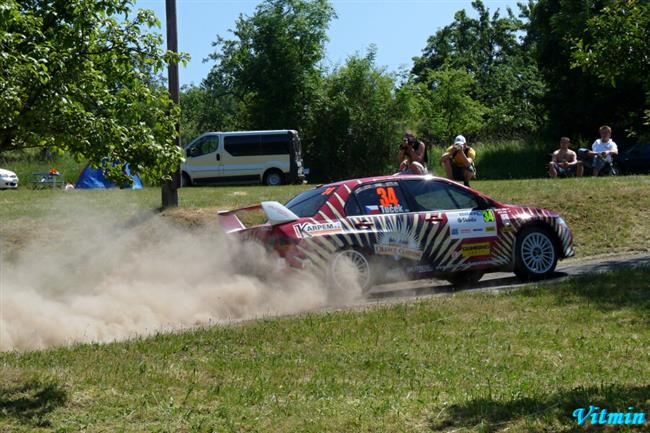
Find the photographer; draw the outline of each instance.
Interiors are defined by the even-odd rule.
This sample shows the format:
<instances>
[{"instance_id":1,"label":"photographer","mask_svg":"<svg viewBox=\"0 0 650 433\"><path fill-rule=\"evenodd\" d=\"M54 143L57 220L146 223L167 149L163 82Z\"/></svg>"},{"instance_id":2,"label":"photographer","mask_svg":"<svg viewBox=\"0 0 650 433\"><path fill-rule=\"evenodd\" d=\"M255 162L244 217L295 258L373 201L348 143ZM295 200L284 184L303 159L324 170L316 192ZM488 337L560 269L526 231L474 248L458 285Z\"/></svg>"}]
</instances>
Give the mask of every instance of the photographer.
<instances>
[{"instance_id":1,"label":"photographer","mask_svg":"<svg viewBox=\"0 0 650 433\"><path fill-rule=\"evenodd\" d=\"M446 177L449 179L463 182L465 186L469 186L469 181L476 177L476 170L474 164L476 153L474 149L467 145L465 137L459 134L454 140L454 144L448 148L441 158L441 163L445 170Z\"/></svg>"},{"instance_id":2,"label":"photographer","mask_svg":"<svg viewBox=\"0 0 650 433\"><path fill-rule=\"evenodd\" d=\"M403 140L400 146L399 157L400 164L399 169L399 173L412 174L426 174L427 170L425 165L426 161L425 150L425 144L419 140L411 133L408 132L404 134Z\"/></svg>"}]
</instances>

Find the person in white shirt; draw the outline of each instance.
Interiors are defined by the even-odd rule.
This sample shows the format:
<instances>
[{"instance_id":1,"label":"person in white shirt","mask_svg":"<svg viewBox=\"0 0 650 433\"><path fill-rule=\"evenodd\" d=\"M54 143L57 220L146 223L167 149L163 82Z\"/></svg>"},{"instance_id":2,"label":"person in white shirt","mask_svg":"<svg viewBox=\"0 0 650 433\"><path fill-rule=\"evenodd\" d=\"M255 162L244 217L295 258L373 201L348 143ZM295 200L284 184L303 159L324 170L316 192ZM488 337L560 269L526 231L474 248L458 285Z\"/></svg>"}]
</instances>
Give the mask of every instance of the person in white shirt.
<instances>
[{"instance_id":1,"label":"person in white shirt","mask_svg":"<svg viewBox=\"0 0 650 433\"><path fill-rule=\"evenodd\" d=\"M599 130L601 138L596 140L592 145L592 150L588 155L593 158L592 161L593 176L598 176L601 171L606 168L611 169L613 155L618 155L618 149L616 143L611 139L612 129L608 126L601 126Z\"/></svg>"}]
</instances>

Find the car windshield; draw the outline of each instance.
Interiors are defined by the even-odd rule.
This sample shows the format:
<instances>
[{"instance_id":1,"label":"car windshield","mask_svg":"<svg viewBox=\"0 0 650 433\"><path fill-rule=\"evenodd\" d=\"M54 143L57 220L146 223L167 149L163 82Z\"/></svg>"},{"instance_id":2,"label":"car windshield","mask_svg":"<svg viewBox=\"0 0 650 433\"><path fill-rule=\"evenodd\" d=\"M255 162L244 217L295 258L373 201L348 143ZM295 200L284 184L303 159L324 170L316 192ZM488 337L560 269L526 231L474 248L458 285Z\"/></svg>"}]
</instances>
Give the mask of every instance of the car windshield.
<instances>
[{"instance_id":1,"label":"car windshield","mask_svg":"<svg viewBox=\"0 0 650 433\"><path fill-rule=\"evenodd\" d=\"M300 217L310 217L314 216L326 201L333 190L333 188L329 188L321 187L304 192L296 196L288 202L285 206L295 214Z\"/></svg>"}]
</instances>

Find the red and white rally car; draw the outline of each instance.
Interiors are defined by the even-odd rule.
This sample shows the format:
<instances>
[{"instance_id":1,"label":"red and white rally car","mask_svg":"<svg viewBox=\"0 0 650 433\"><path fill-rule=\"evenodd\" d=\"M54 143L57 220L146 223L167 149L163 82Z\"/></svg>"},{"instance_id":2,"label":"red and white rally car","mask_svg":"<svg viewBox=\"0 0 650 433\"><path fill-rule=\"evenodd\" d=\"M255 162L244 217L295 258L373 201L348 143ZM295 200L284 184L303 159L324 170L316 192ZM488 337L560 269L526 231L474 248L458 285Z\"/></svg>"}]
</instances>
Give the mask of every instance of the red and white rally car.
<instances>
[{"instance_id":1,"label":"red and white rally car","mask_svg":"<svg viewBox=\"0 0 650 433\"><path fill-rule=\"evenodd\" d=\"M350 260L358 270L358 281L363 291L375 284L396 279L434 277L446 279L456 286L475 283L487 272L509 271L526 280L542 279L554 273L558 259L574 256L571 231L557 213L539 208L502 204L479 192L445 179L432 176L396 175L349 180L324 185L297 195L285 205L275 202L265 202L261 205L219 213L219 220L224 229L248 239L255 239L274 249L291 266L301 268L316 266L326 272L331 283L342 287L346 280L338 275L342 260ZM236 213L262 208L268 219L267 223L248 228L237 218Z\"/></svg>"}]
</instances>

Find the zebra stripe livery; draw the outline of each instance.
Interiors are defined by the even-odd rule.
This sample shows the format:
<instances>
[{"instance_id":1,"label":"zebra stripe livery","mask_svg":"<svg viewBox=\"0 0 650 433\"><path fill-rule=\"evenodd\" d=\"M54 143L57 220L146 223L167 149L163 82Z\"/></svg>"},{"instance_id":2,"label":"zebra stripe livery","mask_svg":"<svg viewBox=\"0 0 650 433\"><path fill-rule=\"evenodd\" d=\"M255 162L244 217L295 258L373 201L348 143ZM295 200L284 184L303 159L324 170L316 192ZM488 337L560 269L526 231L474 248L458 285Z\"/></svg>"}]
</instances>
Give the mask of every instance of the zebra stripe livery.
<instances>
[{"instance_id":1,"label":"zebra stripe livery","mask_svg":"<svg viewBox=\"0 0 650 433\"><path fill-rule=\"evenodd\" d=\"M410 275L447 275L469 270L485 272L511 270L515 264L515 252L520 231L527 227L539 227L551 234L559 258L574 256L571 232L560 216L550 210L502 204L476 191L459 186L446 180L429 176L387 176L346 181L323 186L311 196L325 195L323 203L313 215L275 226L264 225L245 229L243 235L255 238L276 249L289 264L296 267L314 267L327 269L335 255L350 249L361 251L366 256L381 263L382 273L398 268ZM415 206L415 199L399 186L403 180L439 183L444 188L461 189L472 194L485 205L480 210L462 209L419 211L408 211ZM366 213L359 211L360 201L358 192L377 186L377 192L384 185L395 185L404 199L404 213L382 213L386 209L396 208L365 204ZM348 215L346 210L348 203L354 203L359 214ZM277 247L279 238L284 238L283 248Z\"/></svg>"}]
</instances>

